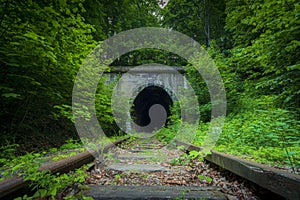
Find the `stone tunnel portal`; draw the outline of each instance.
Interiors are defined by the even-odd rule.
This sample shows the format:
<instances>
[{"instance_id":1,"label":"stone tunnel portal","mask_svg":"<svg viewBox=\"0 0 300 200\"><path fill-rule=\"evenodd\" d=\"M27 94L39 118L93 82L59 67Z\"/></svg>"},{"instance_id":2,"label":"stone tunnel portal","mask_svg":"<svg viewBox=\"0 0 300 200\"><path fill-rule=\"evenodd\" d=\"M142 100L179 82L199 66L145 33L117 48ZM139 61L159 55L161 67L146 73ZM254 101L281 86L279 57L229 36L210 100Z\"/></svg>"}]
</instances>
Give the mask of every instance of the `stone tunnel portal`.
<instances>
[{"instance_id":1,"label":"stone tunnel portal","mask_svg":"<svg viewBox=\"0 0 300 200\"><path fill-rule=\"evenodd\" d=\"M151 112L149 117L149 111L152 106L156 104L159 104L165 108L166 114L167 115L163 117L169 117L171 113L170 110L171 105L172 106L173 102L171 98L167 92L162 88L157 86L149 86L145 88L136 96L136 97L133 102L133 105L131 113L131 117L136 124L144 127L148 125L151 121L150 118L151 114ZM158 129L165 125L168 121L167 119L164 124L162 124L158 125L155 129ZM155 128L150 128L146 130L143 131L148 132L152 132ZM152 121L157 121L159 123L165 120L161 119L155 119ZM160 118L162 116L156 116L156 118Z\"/></svg>"}]
</instances>

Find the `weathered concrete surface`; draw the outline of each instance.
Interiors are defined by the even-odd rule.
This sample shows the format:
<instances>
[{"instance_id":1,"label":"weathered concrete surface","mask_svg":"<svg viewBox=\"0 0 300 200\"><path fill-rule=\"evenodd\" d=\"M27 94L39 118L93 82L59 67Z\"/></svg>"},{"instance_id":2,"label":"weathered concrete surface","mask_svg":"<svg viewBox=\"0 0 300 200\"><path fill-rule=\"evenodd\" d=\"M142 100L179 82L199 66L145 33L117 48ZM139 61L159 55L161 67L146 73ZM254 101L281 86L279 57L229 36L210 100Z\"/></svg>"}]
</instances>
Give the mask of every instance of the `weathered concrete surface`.
<instances>
[{"instance_id":1,"label":"weathered concrete surface","mask_svg":"<svg viewBox=\"0 0 300 200\"><path fill-rule=\"evenodd\" d=\"M111 74L113 73L118 75L120 73L125 73L135 67L133 66L110 66L110 71L106 72L103 73L107 74ZM172 68L180 73L185 73L185 69L183 67L179 66L172 66ZM149 68L145 67L135 72L142 73L148 72L152 72L154 71ZM163 72L168 73L172 72L173 71L162 69L156 69L156 72L163 73Z\"/></svg>"},{"instance_id":2,"label":"weathered concrete surface","mask_svg":"<svg viewBox=\"0 0 300 200\"><path fill-rule=\"evenodd\" d=\"M150 159L154 157L150 155L140 154L124 154L117 156L118 159L125 160L135 160Z\"/></svg>"},{"instance_id":3,"label":"weathered concrete surface","mask_svg":"<svg viewBox=\"0 0 300 200\"><path fill-rule=\"evenodd\" d=\"M132 150L128 150L128 152L137 153L144 153L148 151L144 150L138 150L134 149Z\"/></svg>"},{"instance_id":4,"label":"weathered concrete surface","mask_svg":"<svg viewBox=\"0 0 300 200\"><path fill-rule=\"evenodd\" d=\"M109 169L117 171L129 171L146 172L155 172L166 171L170 171L170 169L166 167L158 165L146 164L129 164L119 163L121 164L116 164L108 166L107 169Z\"/></svg>"},{"instance_id":5,"label":"weathered concrete surface","mask_svg":"<svg viewBox=\"0 0 300 200\"><path fill-rule=\"evenodd\" d=\"M144 150L145 150L149 149L147 150L151 149L149 150L154 149L159 149L159 148L152 144L140 144L142 145L138 145L136 148Z\"/></svg>"},{"instance_id":6,"label":"weathered concrete surface","mask_svg":"<svg viewBox=\"0 0 300 200\"><path fill-rule=\"evenodd\" d=\"M96 200L103 200L112 199L116 200L135 199L158 199L156 200L163 199L197 199L220 200L226 200L225 195L219 191L217 187L198 187L176 186L173 187L169 186L100 186L90 185L88 189L84 195L93 197Z\"/></svg>"}]
</instances>

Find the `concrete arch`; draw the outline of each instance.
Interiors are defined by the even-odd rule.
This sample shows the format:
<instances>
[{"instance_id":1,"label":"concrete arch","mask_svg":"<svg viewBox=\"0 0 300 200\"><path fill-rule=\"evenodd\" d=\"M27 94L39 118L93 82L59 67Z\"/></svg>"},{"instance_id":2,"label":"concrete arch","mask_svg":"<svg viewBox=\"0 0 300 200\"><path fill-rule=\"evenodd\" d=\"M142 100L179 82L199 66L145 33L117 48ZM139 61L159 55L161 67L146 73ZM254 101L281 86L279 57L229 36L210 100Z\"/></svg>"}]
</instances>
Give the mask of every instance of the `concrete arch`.
<instances>
[{"instance_id":1,"label":"concrete arch","mask_svg":"<svg viewBox=\"0 0 300 200\"><path fill-rule=\"evenodd\" d=\"M153 132L154 128L158 129L167 124L168 120L168 118L171 114L171 107L173 104L173 100L167 91L163 89L163 88L153 84L152 84L145 87L142 87L140 92L137 94L133 100L130 115L134 122L135 123L139 126L144 127L151 123L157 123L148 130L144 130L144 131L149 132ZM158 104L160 105L164 108L165 112L165 116L160 119L155 119L160 117L161 116L157 116L151 120L149 115L151 107Z\"/></svg>"},{"instance_id":2,"label":"concrete arch","mask_svg":"<svg viewBox=\"0 0 300 200\"><path fill-rule=\"evenodd\" d=\"M150 87L157 87L161 88L166 91L171 98L173 102L177 100L178 100L178 98L176 94L176 91L172 91L170 88L166 87L163 83L155 82L150 82L146 83L144 85L138 86L135 89L134 87L134 92L132 94L132 98L130 99L130 103L132 104L134 100L140 92L144 90L145 88Z\"/></svg>"}]
</instances>

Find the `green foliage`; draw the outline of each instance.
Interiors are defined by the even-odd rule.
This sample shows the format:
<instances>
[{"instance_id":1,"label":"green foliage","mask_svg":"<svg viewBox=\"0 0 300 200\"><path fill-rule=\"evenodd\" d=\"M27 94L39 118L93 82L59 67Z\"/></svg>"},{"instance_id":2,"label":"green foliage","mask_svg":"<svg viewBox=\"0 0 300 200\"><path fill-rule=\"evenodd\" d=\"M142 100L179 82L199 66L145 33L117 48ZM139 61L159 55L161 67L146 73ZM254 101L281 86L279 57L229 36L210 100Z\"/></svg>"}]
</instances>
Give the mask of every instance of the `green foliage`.
<instances>
[{"instance_id":1,"label":"green foliage","mask_svg":"<svg viewBox=\"0 0 300 200\"><path fill-rule=\"evenodd\" d=\"M185 146L181 145L182 146L177 146L177 149L183 151L185 148Z\"/></svg>"},{"instance_id":2,"label":"green foliage","mask_svg":"<svg viewBox=\"0 0 300 200\"><path fill-rule=\"evenodd\" d=\"M119 134L119 130L116 124L115 123L111 107L111 97L113 89L115 85L115 83L111 83L110 85L104 85L103 81L101 81L98 86L97 91L95 95L96 100L95 105L97 117L103 131L109 136L115 136Z\"/></svg>"},{"instance_id":3,"label":"green foliage","mask_svg":"<svg viewBox=\"0 0 300 200\"><path fill-rule=\"evenodd\" d=\"M241 156L252 158L259 162L282 166L288 165L293 170L300 165L300 159L299 161L300 152L299 145L300 143L299 136L300 125L295 114L291 111L275 108L268 101L269 97L258 99L253 99L246 97L244 104L245 106L240 114L229 116L222 133L218 141L216 149L222 151Z\"/></svg>"},{"instance_id":4,"label":"green foliage","mask_svg":"<svg viewBox=\"0 0 300 200\"><path fill-rule=\"evenodd\" d=\"M156 134L156 137L161 141L166 144L171 142L174 138L175 137L177 132L180 125L180 123L176 123L178 124L175 124L171 126L161 128Z\"/></svg>"},{"instance_id":5,"label":"green foliage","mask_svg":"<svg viewBox=\"0 0 300 200\"><path fill-rule=\"evenodd\" d=\"M130 0L114 1L104 0L95 2L91 0L85 0L83 4L84 8L88 11L83 14L84 17L88 23L93 25L96 30L93 34L96 41L103 40L115 34L125 30L142 27L150 27L158 26L158 20L154 13L157 12L158 7L157 0Z\"/></svg>"},{"instance_id":6,"label":"green foliage","mask_svg":"<svg viewBox=\"0 0 300 200\"><path fill-rule=\"evenodd\" d=\"M72 156L70 153L66 154L61 152L68 151L81 147L81 144L74 140L69 140L59 148L59 153L56 148L51 149L49 153L45 151L38 153L28 153L22 156L17 156L13 154L14 146L3 147L3 153L8 152L10 153L1 159L1 179L8 178L14 176L22 176L25 181L29 181L30 187L35 193L30 197L26 195L16 199L25 199L48 198L55 199L58 193L62 192L63 190L76 184L82 184L85 180L87 165L66 174L52 174L48 171L40 171L39 168L43 162L49 160L49 155L54 161L56 157L60 159ZM81 193L77 195L84 197ZM75 155L77 152L70 152ZM54 157L51 154L56 153Z\"/></svg>"},{"instance_id":7,"label":"green foliage","mask_svg":"<svg viewBox=\"0 0 300 200\"><path fill-rule=\"evenodd\" d=\"M194 159L198 157L201 153L198 151L193 150L188 153L190 154L188 154L191 159Z\"/></svg>"},{"instance_id":8,"label":"green foliage","mask_svg":"<svg viewBox=\"0 0 300 200\"><path fill-rule=\"evenodd\" d=\"M26 199L47 198L56 199L57 195L69 186L73 186L75 184L82 184L85 180L85 175L86 175L85 171L87 170L87 166L84 166L80 168L68 173L69 174L50 174L49 172L45 171L31 171L26 174L24 178L25 181L30 181L30 186L35 192L32 196L28 196L26 195L18 199ZM75 196L84 196L81 194L75 194Z\"/></svg>"},{"instance_id":9,"label":"green foliage","mask_svg":"<svg viewBox=\"0 0 300 200\"><path fill-rule=\"evenodd\" d=\"M213 179L211 177L202 175L198 175L198 179L201 180L206 180L208 182L212 182Z\"/></svg>"},{"instance_id":10,"label":"green foliage","mask_svg":"<svg viewBox=\"0 0 300 200\"><path fill-rule=\"evenodd\" d=\"M66 140L65 144L63 144L62 147L61 145L59 149L60 151L74 149L82 147L82 145L81 141L77 140L75 140L71 138L71 139Z\"/></svg>"},{"instance_id":11,"label":"green foliage","mask_svg":"<svg viewBox=\"0 0 300 200\"><path fill-rule=\"evenodd\" d=\"M121 174L116 174L115 177L115 184L117 184L121 178L122 177Z\"/></svg>"},{"instance_id":12,"label":"green foliage","mask_svg":"<svg viewBox=\"0 0 300 200\"><path fill-rule=\"evenodd\" d=\"M238 101L238 105L227 118L223 131L217 142L215 149L221 151L246 158L253 159L257 162L269 164L277 166L286 166L295 172L300 165L300 150L299 146L300 142L299 138L300 126L296 113L287 110L276 108L275 104L272 96L263 96L254 99L248 96L242 96ZM157 137L164 142L168 143L175 138L177 139L176 135L181 124L180 120L175 123L163 128L158 132ZM193 143L199 146L203 146L210 124L210 122L200 122L198 129L193 134ZM201 152L192 151L182 157L172 160L172 164L177 165L181 165L186 163L187 159L193 159L201 156ZM179 119L176 117L170 116L171 119Z\"/></svg>"},{"instance_id":13,"label":"green foliage","mask_svg":"<svg viewBox=\"0 0 300 200\"><path fill-rule=\"evenodd\" d=\"M30 170L31 167L33 171L40 167L40 164L48 160L57 160L69 157L85 150L80 142L76 140L70 139L63 145L58 148L52 148L47 151L35 152L28 153L20 156L16 154L16 150L17 144L13 145L3 146L2 145L0 154L1 156L0 163L1 171L1 176L6 177L10 177L14 175L22 175L26 170Z\"/></svg>"},{"instance_id":14,"label":"green foliage","mask_svg":"<svg viewBox=\"0 0 300 200\"><path fill-rule=\"evenodd\" d=\"M244 2L234 0L227 2L227 9L226 28L232 32L233 38L236 46L230 51L232 55L229 60L231 66L246 83L250 83L246 89L247 91L253 93L254 89L259 94L276 94L276 100L280 106L299 108L299 76L299 53L300 45L298 36L300 32L300 17L299 13L300 9L300 4L297 0L279 1L274 1L270 0L266 1Z\"/></svg>"},{"instance_id":15,"label":"green foliage","mask_svg":"<svg viewBox=\"0 0 300 200\"><path fill-rule=\"evenodd\" d=\"M261 1L251 2L234 0L226 2L226 29L232 34L234 47L229 50L213 42L207 50L214 60L221 73L226 89L229 115L222 133L215 149L256 160L254 161L282 166L288 166L293 170L299 166L299 120L299 76L299 38L296 37L299 33L299 2L293 0L285 1ZM191 82L198 96L201 115L205 116L200 123L199 129L196 133L195 144L202 145L209 126L209 97L208 92L204 93L206 89L203 81L193 68L188 67L187 71Z\"/></svg>"},{"instance_id":16,"label":"green foliage","mask_svg":"<svg viewBox=\"0 0 300 200\"><path fill-rule=\"evenodd\" d=\"M16 144L9 144L11 145L1 146L0 149L0 167L1 167L6 163L7 163L16 156L16 148L20 145Z\"/></svg>"},{"instance_id":17,"label":"green foliage","mask_svg":"<svg viewBox=\"0 0 300 200\"><path fill-rule=\"evenodd\" d=\"M11 177L15 175L21 175L22 172L23 174L25 170L28 170L29 173L38 169L40 162L41 161L35 159L41 156L41 154L37 153L28 153L27 155L21 156L16 157L15 155L11 155L11 157L4 159L6 160L1 160L2 163L1 164L3 168L5 170L1 172L1 176L6 177Z\"/></svg>"},{"instance_id":18,"label":"green foliage","mask_svg":"<svg viewBox=\"0 0 300 200\"><path fill-rule=\"evenodd\" d=\"M187 155L185 154L184 154L178 158L175 158L170 161L170 164L173 165L183 165L187 164L189 160L188 159Z\"/></svg>"},{"instance_id":19,"label":"green foliage","mask_svg":"<svg viewBox=\"0 0 300 200\"><path fill-rule=\"evenodd\" d=\"M32 180L37 179L36 187L41 189L36 196L51 196L59 190L58 181L70 182L64 177L54 177L54 183L43 183L35 172L43 156L48 152L32 153L17 158L16 154L28 143L26 151L34 151L37 147L46 147L51 140L51 146L62 143L65 138L74 137L74 121L71 103L72 90L75 76L83 60L98 42L122 31L138 27L161 26L182 32L193 38L200 43L206 45L206 50L217 65L225 84L228 104L228 115L223 132L218 141L216 149L269 164L289 166L293 171L300 166L299 133L300 55L300 3L295 0L280 1L266 0L251 1L229 0L225 1L191 0L172 0L163 9L159 8L156 0L111 1L71 0L73 1L58 0L48 1L15 0L0 2L0 101L1 132L0 141L0 166L11 166L14 170L4 173L11 175L26 172ZM203 145L210 123L211 104L210 93L202 77L193 66L202 64L206 72L211 70L207 58L200 54L190 63L174 54L154 49L143 49L128 53L113 61L113 65L136 65L153 62L169 65L178 65L185 66L187 79L192 86L198 98L200 117L200 122L197 131L190 125L182 122L181 109L187 110L189 115L196 113L194 109L174 102L167 126L158 131L157 138L168 144L174 139L193 142L198 145ZM111 94L114 84L106 85L102 79L98 85L95 97L95 107L99 122L106 133L113 135L121 134L113 118L111 107ZM80 148L80 143L74 140L60 148L49 149L52 154L71 148ZM76 104L81 109L78 114L86 120L90 118L90 108ZM192 152L173 162L183 164L185 160L199 157L199 152ZM44 172L38 175L48 181L52 175ZM183 102L190 102L189 96L183 96ZM67 155L56 155L55 160ZM53 190L45 191L46 184ZM108 141L95 137L103 143ZM23 168L29 159L28 168Z\"/></svg>"},{"instance_id":20,"label":"green foliage","mask_svg":"<svg viewBox=\"0 0 300 200\"><path fill-rule=\"evenodd\" d=\"M210 39L216 39L221 46L225 46L226 44L227 37L224 30L224 26L225 20L224 16L225 8L225 1L217 1L213 0L209 1L205 0L172 0L174 1L169 1L166 7L160 11L162 25L167 28L171 28L175 30L183 33L189 36L197 41L203 45L210 46Z\"/></svg>"},{"instance_id":21,"label":"green foliage","mask_svg":"<svg viewBox=\"0 0 300 200\"><path fill-rule=\"evenodd\" d=\"M74 137L75 128L71 106L71 98L74 79L83 60L96 45L98 41L103 40L121 31L133 28L158 25L157 18L154 14L158 8L157 0L143 1L107 1L95 2L88 0L75 0L69 1L55 0L46 2L26 0L1 1L0 8L0 66L0 97L1 101L0 114L2 120L0 124L1 130L0 144L21 143L21 148L28 143L32 142L33 149L44 146L49 141L60 144L65 138ZM115 133L115 126L111 126L113 122L110 107L110 94L105 85L99 84L96 100L96 107L99 120L108 132Z\"/></svg>"},{"instance_id":22,"label":"green foliage","mask_svg":"<svg viewBox=\"0 0 300 200\"><path fill-rule=\"evenodd\" d=\"M62 133L58 129L65 128L65 133L70 130L74 130L68 120L63 120L55 121L59 116L64 117L52 107L64 105L70 105L72 87L74 78L82 60L95 44L91 35L93 28L89 25L85 23L81 15L83 10L82 4L83 0L77 0L65 2L61 1L51 1L47 3L30 1L25 0L23 1L6 1L1 3L0 10L1 14L0 19L1 24L0 29L0 62L1 68L0 72L1 114L1 136L1 143L27 143L31 142L37 146L44 146L42 140L49 140L48 135L52 135L56 138L63 138L63 135L56 137L53 135ZM64 134L65 137L72 134Z\"/></svg>"},{"instance_id":23,"label":"green foliage","mask_svg":"<svg viewBox=\"0 0 300 200\"><path fill-rule=\"evenodd\" d=\"M192 150L187 153L183 153L180 157L172 159L170 162L171 165L185 165L191 161L191 160L198 159L201 161L203 161L203 157L199 157L202 155L201 151L196 151Z\"/></svg>"}]
</instances>

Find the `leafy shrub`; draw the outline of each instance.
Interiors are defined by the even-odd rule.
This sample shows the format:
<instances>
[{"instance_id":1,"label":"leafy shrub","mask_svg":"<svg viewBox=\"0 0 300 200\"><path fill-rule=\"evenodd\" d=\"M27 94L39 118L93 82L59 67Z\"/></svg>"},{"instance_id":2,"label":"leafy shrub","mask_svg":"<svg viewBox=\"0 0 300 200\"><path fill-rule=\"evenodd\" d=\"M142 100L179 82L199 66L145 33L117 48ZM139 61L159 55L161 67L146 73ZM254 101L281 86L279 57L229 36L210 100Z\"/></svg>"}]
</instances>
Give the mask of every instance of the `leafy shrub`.
<instances>
[{"instance_id":1,"label":"leafy shrub","mask_svg":"<svg viewBox=\"0 0 300 200\"><path fill-rule=\"evenodd\" d=\"M30 182L30 188L35 191L34 196L27 196L16 198L19 199L25 199L48 198L55 199L57 194L61 192L66 188L71 186L75 184L82 184L85 180L85 172L88 166L83 166L83 167L70 172L67 174L52 174L48 171L40 171L39 168L44 161L49 160L46 156L49 155L52 157L54 153L55 155L52 160L60 159L71 156L76 154L76 152L69 152L77 147L82 152L81 143L76 140L70 139L63 145L59 149L55 148L50 149L49 152L44 151L40 152L35 152L24 154L26 155L18 156L14 155L14 150L17 145L13 145L2 147L1 156L3 155L2 159L0 160L2 165L0 170L1 172L0 180L14 176L22 176L24 180ZM5 151L7 153L5 157L4 155ZM81 197L85 199L84 195L79 197ZM66 151L69 154L65 154Z\"/></svg>"},{"instance_id":2,"label":"leafy shrub","mask_svg":"<svg viewBox=\"0 0 300 200\"><path fill-rule=\"evenodd\" d=\"M248 96L241 96L239 100L237 111L234 112L227 116L222 133L218 139L217 143L214 149L234 155L253 160L257 162L279 166L289 167L294 173L300 166L300 124L295 113L289 110L276 108L273 102L274 98L271 96L262 96L258 98L252 98ZM187 124L182 124L181 120L177 116L171 115L171 125L160 130L157 135L162 141L167 142L175 138L180 125L183 125L183 130L189 131ZM195 145L202 146L207 134L211 122L200 122L198 129L193 132L194 137L193 142Z\"/></svg>"},{"instance_id":3,"label":"leafy shrub","mask_svg":"<svg viewBox=\"0 0 300 200\"><path fill-rule=\"evenodd\" d=\"M288 165L293 169L300 166L300 147L299 149L300 140L299 135L300 125L298 120L296 120L296 115L291 111L275 108L272 105L267 107L267 109L262 109L266 105L263 105L262 99L253 100L249 97L248 102L248 107L245 107L242 112L234 116L229 116L227 121L224 127L223 132L218 141L216 149L222 151L233 154L253 158L259 162L280 165ZM255 107L255 104L250 104L256 101L259 102ZM252 109L249 108L250 105Z\"/></svg>"}]
</instances>

